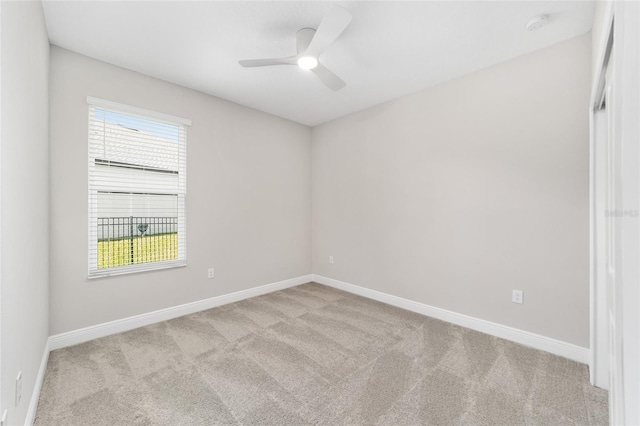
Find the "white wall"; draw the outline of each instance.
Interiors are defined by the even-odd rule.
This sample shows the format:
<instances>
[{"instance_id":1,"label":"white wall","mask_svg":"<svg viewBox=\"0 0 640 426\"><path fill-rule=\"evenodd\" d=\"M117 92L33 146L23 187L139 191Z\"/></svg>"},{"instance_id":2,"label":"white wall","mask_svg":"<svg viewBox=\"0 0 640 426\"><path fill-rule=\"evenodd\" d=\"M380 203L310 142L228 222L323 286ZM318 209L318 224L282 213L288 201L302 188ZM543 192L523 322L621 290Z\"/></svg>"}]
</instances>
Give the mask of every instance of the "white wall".
<instances>
[{"instance_id":1,"label":"white wall","mask_svg":"<svg viewBox=\"0 0 640 426\"><path fill-rule=\"evenodd\" d=\"M312 252L314 273L426 304L521 329L588 348L589 344L588 169L588 105L591 69L590 38L588 34L314 128L312 132ZM511 289L524 289L524 306L511 303ZM336 259L332 266L327 262L330 255Z\"/></svg>"},{"instance_id":2,"label":"white wall","mask_svg":"<svg viewBox=\"0 0 640 426\"><path fill-rule=\"evenodd\" d=\"M105 322L300 276L310 274L310 129L304 126L52 46L50 67L51 155L51 264L50 319L52 335ZM188 130L187 157L187 245L188 267L93 280L87 280L87 95L191 119L193 124ZM215 266L216 278L208 280L206 270Z\"/></svg>"},{"instance_id":3,"label":"white wall","mask_svg":"<svg viewBox=\"0 0 640 426\"><path fill-rule=\"evenodd\" d=\"M41 2L1 2L1 40L2 85L1 110L1 210L0 214L1 252L1 321L2 325L1 344L1 393L0 410L8 409L8 423L13 425L24 423L48 335L48 268L49 264L48 245L49 223L48 192L48 85L49 47ZM22 397L19 406L15 406L15 381L19 370L23 374Z\"/></svg>"}]
</instances>

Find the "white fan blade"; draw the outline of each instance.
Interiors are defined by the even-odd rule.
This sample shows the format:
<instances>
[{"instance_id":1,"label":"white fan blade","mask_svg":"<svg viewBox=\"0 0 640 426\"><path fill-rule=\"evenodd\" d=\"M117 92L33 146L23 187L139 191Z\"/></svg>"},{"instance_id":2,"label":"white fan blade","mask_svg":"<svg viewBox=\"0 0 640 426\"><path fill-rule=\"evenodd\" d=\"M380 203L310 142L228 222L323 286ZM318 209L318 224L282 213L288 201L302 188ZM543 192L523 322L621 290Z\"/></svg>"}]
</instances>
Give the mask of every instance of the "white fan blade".
<instances>
[{"instance_id":1,"label":"white fan blade","mask_svg":"<svg viewBox=\"0 0 640 426\"><path fill-rule=\"evenodd\" d=\"M340 78L327 68L322 65L323 64L318 63L316 67L310 70L327 86L327 87L335 91L339 90L347 84Z\"/></svg>"},{"instance_id":2,"label":"white fan blade","mask_svg":"<svg viewBox=\"0 0 640 426\"><path fill-rule=\"evenodd\" d=\"M244 67L256 67L278 65L295 65L297 64L296 60L297 58L295 55L294 57L280 58L258 59L240 60L239 64Z\"/></svg>"},{"instance_id":3,"label":"white fan blade","mask_svg":"<svg viewBox=\"0 0 640 426\"><path fill-rule=\"evenodd\" d=\"M304 54L307 55L317 57L330 45L331 45L346 28L352 19L351 13L345 9L335 4L324 18L317 30L312 40Z\"/></svg>"},{"instance_id":4,"label":"white fan blade","mask_svg":"<svg viewBox=\"0 0 640 426\"><path fill-rule=\"evenodd\" d=\"M306 51L310 44L313 38L316 33L316 30L311 28L304 28L297 31L296 36L296 50L299 55L302 55Z\"/></svg>"}]
</instances>

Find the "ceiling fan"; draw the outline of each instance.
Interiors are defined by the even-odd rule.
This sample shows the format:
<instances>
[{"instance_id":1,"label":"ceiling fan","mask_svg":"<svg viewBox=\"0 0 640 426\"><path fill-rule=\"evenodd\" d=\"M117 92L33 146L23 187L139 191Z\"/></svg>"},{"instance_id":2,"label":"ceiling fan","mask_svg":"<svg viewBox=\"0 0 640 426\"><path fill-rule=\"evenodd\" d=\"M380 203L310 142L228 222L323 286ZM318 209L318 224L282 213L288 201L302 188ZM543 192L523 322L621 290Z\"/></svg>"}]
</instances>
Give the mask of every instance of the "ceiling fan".
<instances>
[{"instance_id":1,"label":"ceiling fan","mask_svg":"<svg viewBox=\"0 0 640 426\"><path fill-rule=\"evenodd\" d=\"M301 68L309 70L315 74L326 86L335 91L339 90L346 85L344 81L319 62L319 58L323 51L333 43L349 24L352 18L351 12L335 4L322 21L317 29L309 28L303 28L296 32L296 39L297 55L281 58L239 60L239 64L244 67L256 67L278 65L296 65Z\"/></svg>"}]
</instances>

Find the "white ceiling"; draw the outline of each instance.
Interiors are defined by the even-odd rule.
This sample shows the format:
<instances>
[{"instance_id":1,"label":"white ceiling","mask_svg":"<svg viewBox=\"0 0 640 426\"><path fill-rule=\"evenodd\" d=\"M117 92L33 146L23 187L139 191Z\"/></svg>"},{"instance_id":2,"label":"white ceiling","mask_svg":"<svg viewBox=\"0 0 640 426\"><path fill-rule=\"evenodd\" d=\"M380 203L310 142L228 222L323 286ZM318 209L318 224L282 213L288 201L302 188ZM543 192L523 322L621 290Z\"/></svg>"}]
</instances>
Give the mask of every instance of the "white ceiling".
<instances>
[{"instance_id":1,"label":"white ceiling","mask_svg":"<svg viewBox=\"0 0 640 426\"><path fill-rule=\"evenodd\" d=\"M104 61L308 125L313 126L536 50L590 31L595 3L588 1L485 1L455 2L415 1L411 2L345 1L331 2L309 1L287 2L202 1L198 2L169 1L116 2L110 1L44 1L44 9L49 36L52 44ZM352 12L352 22L339 38L321 57L323 63L348 83L338 93L328 89L311 73L294 66L278 66L246 69L237 64L240 59L278 57L295 55L295 31L304 27L316 28L334 2ZM542 13L549 14L549 25L535 31L525 31L525 25L533 16Z\"/></svg>"}]
</instances>

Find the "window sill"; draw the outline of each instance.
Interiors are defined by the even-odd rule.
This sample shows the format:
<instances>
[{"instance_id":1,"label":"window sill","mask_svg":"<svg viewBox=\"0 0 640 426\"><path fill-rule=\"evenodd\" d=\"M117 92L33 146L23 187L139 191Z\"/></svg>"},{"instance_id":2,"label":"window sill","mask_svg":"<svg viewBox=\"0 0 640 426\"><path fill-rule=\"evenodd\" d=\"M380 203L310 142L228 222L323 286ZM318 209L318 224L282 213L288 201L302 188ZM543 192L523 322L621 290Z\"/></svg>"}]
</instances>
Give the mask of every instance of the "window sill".
<instances>
[{"instance_id":1,"label":"window sill","mask_svg":"<svg viewBox=\"0 0 640 426\"><path fill-rule=\"evenodd\" d=\"M90 271L87 278L91 280L108 277L155 271L166 269L178 268L187 266L186 260L175 260L177 261L163 262L156 262L144 264L125 266Z\"/></svg>"}]
</instances>

